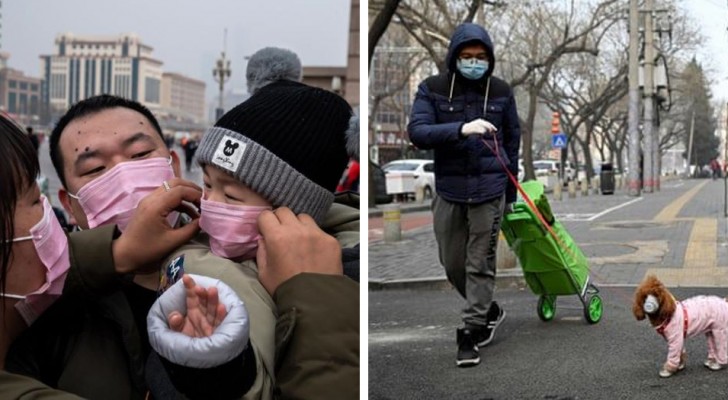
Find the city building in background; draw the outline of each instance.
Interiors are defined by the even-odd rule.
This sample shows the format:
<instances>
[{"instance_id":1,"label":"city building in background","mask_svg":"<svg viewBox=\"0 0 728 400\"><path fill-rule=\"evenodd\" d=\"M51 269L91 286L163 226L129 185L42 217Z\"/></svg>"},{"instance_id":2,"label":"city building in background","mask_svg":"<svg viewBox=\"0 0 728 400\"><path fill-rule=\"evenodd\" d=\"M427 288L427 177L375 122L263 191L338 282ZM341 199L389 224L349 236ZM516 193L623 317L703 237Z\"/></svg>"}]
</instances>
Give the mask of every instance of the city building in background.
<instances>
[{"instance_id":1,"label":"city building in background","mask_svg":"<svg viewBox=\"0 0 728 400\"><path fill-rule=\"evenodd\" d=\"M334 67L312 66L303 66L303 83L343 95L346 82L346 75L347 67Z\"/></svg>"},{"instance_id":2,"label":"city building in background","mask_svg":"<svg viewBox=\"0 0 728 400\"><path fill-rule=\"evenodd\" d=\"M161 108L171 113L178 113L196 122L202 122L206 120L205 113L205 92L206 86L203 81L195 79L177 73L165 72L162 75L161 90Z\"/></svg>"},{"instance_id":3,"label":"city building in background","mask_svg":"<svg viewBox=\"0 0 728 400\"><path fill-rule=\"evenodd\" d=\"M354 108L358 109L360 101L359 97L360 93L360 27L359 22L360 4L360 0L351 0L350 12L348 49L346 73L346 77L344 89L344 97Z\"/></svg>"},{"instance_id":4,"label":"city building in background","mask_svg":"<svg viewBox=\"0 0 728 400\"><path fill-rule=\"evenodd\" d=\"M325 66L303 66L303 82L309 85L332 91L344 97L347 102L356 110L360 104L359 93L360 75L359 66L360 62L359 35L359 18L360 0L351 0L350 11L348 39L347 62L346 66L339 67Z\"/></svg>"},{"instance_id":5,"label":"city building in background","mask_svg":"<svg viewBox=\"0 0 728 400\"><path fill-rule=\"evenodd\" d=\"M48 104L52 121L60 116L73 104L81 100L100 94L111 94L138 101L154 110L160 106L161 94L162 62L152 57L152 47L145 44L134 34L124 34L116 36L76 36L71 33L57 35L55 42L55 53L51 55L41 55L44 86L44 102Z\"/></svg>"},{"instance_id":6,"label":"city building in background","mask_svg":"<svg viewBox=\"0 0 728 400\"><path fill-rule=\"evenodd\" d=\"M130 33L113 36L77 36L71 33L57 35L54 54L40 56L43 79L41 102L49 112L41 118L44 123L53 123L72 105L81 100L100 94L110 94L138 101L148 107L159 119L164 130L175 130L199 129L206 123L205 112L205 82L174 73L165 73L162 68L163 62L153 57L153 49L150 45L143 43L137 35Z\"/></svg>"},{"instance_id":7,"label":"city building in background","mask_svg":"<svg viewBox=\"0 0 728 400\"><path fill-rule=\"evenodd\" d=\"M416 43L401 26L391 26L378 43L371 61L369 76L369 133L370 157L376 164L383 165L393 160L408 158L428 159L433 157L430 152L417 149L410 142L407 130L412 105L418 84L427 77L437 73L437 67L429 58L427 51Z\"/></svg>"},{"instance_id":8,"label":"city building in background","mask_svg":"<svg viewBox=\"0 0 728 400\"><path fill-rule=\"evenodd\" d=\"M0 53L0 109L6 113L13 119L20 124L25 126L38 124L42 112L41 97L41 79L39 78L26 76L23 72L8 67L8 60L10 56L8 53Z\"/></svg>"}]
</instances>

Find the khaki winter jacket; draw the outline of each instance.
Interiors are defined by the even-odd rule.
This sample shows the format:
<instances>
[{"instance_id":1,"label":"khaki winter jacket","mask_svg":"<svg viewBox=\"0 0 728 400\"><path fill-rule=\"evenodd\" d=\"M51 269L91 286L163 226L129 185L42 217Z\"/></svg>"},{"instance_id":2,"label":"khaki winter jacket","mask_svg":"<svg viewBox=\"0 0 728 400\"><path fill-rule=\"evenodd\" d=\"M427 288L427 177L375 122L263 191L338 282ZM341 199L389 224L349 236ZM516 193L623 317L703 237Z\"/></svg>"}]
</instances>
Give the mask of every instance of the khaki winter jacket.
<instances>
[{"instance_id":1,"label":"khaki winter jacket","mask_svg":"<svg viewBox=\"0 0 728 400\"><path fill-rule=\"evenodd\" d=\"M10 399L25 400L82 400L78 396L60 391L61 390L52 389L33 379L24 376L13 374L0 370L0 398L10 400Z\"/></svg>"},{"instance_id":2,"label":"khaki winter jacket","mask_svg":"<svg viewBox=\"0 0 728 400\"><path fill-rule=\"evenodd\" d=\"M359 399L359 284L347 277L316 274L300 274L284 282L277 290L274 297L279 315L276 327L276 364L277 381L275 399L314 399L329 400Z\"/></svg>"},{"instance_id":3,"label":"khaki winter jacket","mask_svg":"<svg viewBox=\"0 0 728 400\"><path fill-rule=\"evenodd\" d=\"M184 272L202 275L221 280L233 289L245 304L250 317L250 342L256 356L256 380L243 399L272 399L275 382L275 366L277 319L276 304L257 279L258 270L254 260L239 263L215 256L210 252L207 235L201 233L190 243L182 247L170 255L165 262L164 266L179 264L182 255ZM343 249L359 244L359 210L342 203L358 204L358 196L349 195L345 197L339 196L327 214L321 228L338 239ZM355 291L349 291L341 297L350 297L356 300L356 309L349 311L355 314L358 327L358 286ZM313 340L319 335L312 328L301 340ZM357 390L358 388L358 328L356 334ZM307 381L305 386L316 387ZM340 346L335 343L335 349L339 350ZM326 305L329 301L323 301L321 305ZM309 293L312 298L316 296Z\"/></svg>"}]
</instances>

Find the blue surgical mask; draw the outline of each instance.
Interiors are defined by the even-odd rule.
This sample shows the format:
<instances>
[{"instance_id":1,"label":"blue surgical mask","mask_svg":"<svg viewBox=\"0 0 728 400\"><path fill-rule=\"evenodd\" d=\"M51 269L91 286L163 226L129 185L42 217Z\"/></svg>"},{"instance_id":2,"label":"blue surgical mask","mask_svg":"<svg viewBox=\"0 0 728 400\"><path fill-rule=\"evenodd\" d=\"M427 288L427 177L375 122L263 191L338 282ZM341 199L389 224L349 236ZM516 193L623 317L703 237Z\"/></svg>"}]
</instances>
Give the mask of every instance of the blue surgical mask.
<instances>
[{"instance_id":1,"label":"blue surgical mask","mask_svg":"<svg viewBox=\"0 0 728 400\"><path fill-rule=\"evenodd\" d=\"M482 78L489 67L489 63L485 60L481 60L474 58L468 59L457 59L457 68L460 73L466 78L472 80L476 80Z\"/></svg>"}]
</instances>

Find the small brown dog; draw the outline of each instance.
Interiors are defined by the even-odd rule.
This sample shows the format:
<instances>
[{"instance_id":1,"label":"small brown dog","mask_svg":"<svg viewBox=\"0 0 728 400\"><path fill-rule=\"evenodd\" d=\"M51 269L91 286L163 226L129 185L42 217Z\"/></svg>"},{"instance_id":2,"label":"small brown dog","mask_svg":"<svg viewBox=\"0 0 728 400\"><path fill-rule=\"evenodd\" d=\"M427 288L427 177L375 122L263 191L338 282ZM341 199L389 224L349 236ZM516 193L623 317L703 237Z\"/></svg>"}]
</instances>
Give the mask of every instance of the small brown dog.
<instances>
[{"instance_id":1,"label":"small brown dog","mask_svg":"<svg viewBox=\"0 0 728 400\"><path fill-rule=\"evenodd\" d=\"M668 377L685 368L686 354L684 347L684 342L686 338L695 336L701 333L705 333L708 343L708 358L703 364L713 372L724 368L728 362L728 303L725 299L715 296L697 296L678 302L663 284L654 276L650 274L640 285L637 289L633 306L633 313L637 320L644 320L646 315L659 334L663 336L668 343L668 357L659 374L663 377Z\"/></svg>"}]
</instances>

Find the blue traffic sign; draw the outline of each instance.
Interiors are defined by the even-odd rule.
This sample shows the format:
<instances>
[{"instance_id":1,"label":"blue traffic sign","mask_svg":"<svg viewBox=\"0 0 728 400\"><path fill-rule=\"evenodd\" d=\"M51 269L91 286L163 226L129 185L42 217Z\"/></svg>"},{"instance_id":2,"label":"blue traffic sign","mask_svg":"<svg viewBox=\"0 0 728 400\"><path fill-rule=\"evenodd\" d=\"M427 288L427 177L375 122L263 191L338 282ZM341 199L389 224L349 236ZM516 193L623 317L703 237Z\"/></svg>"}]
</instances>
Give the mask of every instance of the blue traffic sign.
<instances>
[{"instance_id":1,"label":"blue traffic sign","mask_svg":"<svg viewBox=\"0 0 728 400\"><path fill-rule=\"evenodd\" d=\"M562 149L567 147L568 140L566 135L562 133L563 134L556 134L552 135L552 147L554 148L558 148Z\"/></svg>"}]
</instances>

